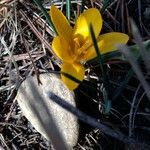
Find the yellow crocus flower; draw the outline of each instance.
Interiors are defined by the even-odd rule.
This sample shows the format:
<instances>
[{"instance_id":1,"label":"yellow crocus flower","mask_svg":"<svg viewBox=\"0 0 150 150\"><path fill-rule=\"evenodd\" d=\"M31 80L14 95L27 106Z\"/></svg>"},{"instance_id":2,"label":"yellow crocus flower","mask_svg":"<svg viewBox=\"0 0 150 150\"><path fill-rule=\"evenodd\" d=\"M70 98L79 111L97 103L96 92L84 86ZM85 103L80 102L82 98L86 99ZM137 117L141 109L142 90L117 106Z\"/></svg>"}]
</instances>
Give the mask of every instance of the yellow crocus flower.
<instances>
[{"instance_id":1,"label":"yellow crocus flower","mask_svg":"<svg viewBox=\"0 0 150 150\"><path fill-rule=\"evenodd\" d=\"M52 4L50 11L50 16L57 32L59 36L56 36L52 42L52 47L55 53L62 61L61 71L70 75L81 81L83 81L85 72L85 69L83 65L83 62L85 62L96 57L96 52L93 45L89 29L90 24L92 25L97 41L98 47L99 45L100 53L103 54L116 50L116 45L119 44L126 44L129 38L128 35L122 33L116 32L114 32L103 34L99 36L102 26L102 17L99 11L95 8L91 8L85 11L78 17L76 22L74 28L71 27L68 21L61 11L56 7ZM79 83L77 83L74 81L68 78L63 74L61 74L61 78L70 90L73 90L78 87Z\"/></svg>"}]
</instances>

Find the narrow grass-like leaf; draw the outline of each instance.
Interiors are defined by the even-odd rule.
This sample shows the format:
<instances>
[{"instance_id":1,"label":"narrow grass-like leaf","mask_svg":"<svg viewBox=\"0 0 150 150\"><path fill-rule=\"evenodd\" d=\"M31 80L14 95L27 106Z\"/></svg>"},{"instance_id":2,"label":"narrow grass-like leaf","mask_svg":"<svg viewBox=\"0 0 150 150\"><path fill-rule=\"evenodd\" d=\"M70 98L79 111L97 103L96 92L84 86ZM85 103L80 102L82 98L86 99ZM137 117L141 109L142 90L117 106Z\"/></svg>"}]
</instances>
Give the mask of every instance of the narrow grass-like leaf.
<instances>
[{"instance_id":1,"label":"narrow grass-like leaf","mask_svg":"<svg viewBox=\"0 0 150 150\"><path fill-rule=\"evenodd\" d=\"M110 0L104 0L103 2L103 6L101 10L101 13L103 13L107 7L109 3Z\"/></svg>"},{"instance_id":2,"label":"narrow grass-like leaf","mask_svg":"<svg viewBox=\"0 0 150 150\"><path fill-rule=\"evenodd\" d=\"M105 98L104 96L105 108L107 108L107 110L105 110L105 114L107 112L108 114L110 109L107 105L108 103L110 107L111 106L111 101L109 99L109 87L110 89L109 84L108 77L106 73L106 68L105 70L104 62L101 56L100 51L98 47L96 38L94 32L92 25L90 25L90 32L92 39L93 43L97 56L97 57L99 61L100 66L102 73L102 77L105 90L105 96L106 94ZM108 102L109 100L110 102Z\"/></svg>"},{"instance_id":3,"label":"narrow grass-like leaf","mask_svg":"<svg viewBox=\"0 0 150 150\"><path fill-rule=\"evenodd\" d=\"M93 43L97 56L97 57L99 61L102 73L103 78L103 82L106 83L107 83L107 79L106 81L107 78L106 71L105 72L104 62L101 55L98 47L96 38L94 32L92 25L90 25L90 31ZM105 87L107 87L106 84Z\"/></svg>"},{"instance_id":4,"label":"narrow grass-like leaf","mask_svg":"<svg viewBox=\"0 0 150 150\"><path fill-rule=\"evenodd\" d=\"M131 51L134 56L136 60L137 59L138 59L140 55L140 49L138 45L137 44L129 47L130 51L130 53ZM146 40L148 41L145 41L142 43L146 50L149 55L150 58L150 40Z\"/></svg>"},{"instance_id":5,"label":"narrow grass-like leaf","mask_svg":"<svg viewBox=\"0 0 150 150\"><path fill-rule=\"evenodd\" d=\"M121 82L119 87L115 90L113 95L112 97L112 101L113 101L118 98L118 97L122 92L130 80L134 74L133 69L132 71L132 67L128 72L124 80ZM117 49L116 51L105 54L101 56L102 60L105 62L109 61L107 60L113 60L111 59L117 58L121 60L125 60L125 59L122 55ZM130 50L135 58L136 59L139 61L141 60L140 53L140 51L138 45L132 45L134 46L129 46ZM150 40L146 40L148 41L144 41L143 44L144 45L147 52L148 52L150 58ZM95 58L87 62L89 63L96 62L94 61L99 61L99 58Z\"/></svg>"},{"instance_id":6,"label":"narrow grass-like leaf","mask_svg":"<svg viewBox=\"0 0 150 150\"><path fill-rule=\"evenodd\" d=\"M81 4L80 11L82 13L84 11L85 1L86 0L81 0Z\"/></svg>"},{"instance_id":7,"label":"narrow grass-like leaf","mask_svg":"<svg viewBox=\"0 0 150 150\"><path fill-rule=\"evenodd\" d=\"M80 83L85 84L83 85L92 89L90 90L94 89L94 90L96 89L92 86L85 83L82 82L84 81L81 81L69 74L64 72L61 72L61 74L62 74L71 80L79 84L82 84Z\"/></svg>"},{"instance_id":8,"label":"narrow grass-like leaf","mask_svg":"<svg viewBox=\"0 0 150 150\"><path fill-rule=\"evenodd\" d=\"M145 47L145 46L142 41L142 38L139 32L138 28L133 20L131 20L131 24L132 34L134 38L136 43L139 47L140 53L141 55L147 70L148 72L150 69L150 56L149 58L148 53Z\"/></svg>"},{"instance_id":9,"label":"narrow grass-like leaf","mask_svg":"<svg viewBox=\"0 0 150 150\"><path fill-rule=\"evenodd\" d=\"M107 62L109 60L115 59L115 58L119 59L123 59L122 55L118 50L113 52L112 52L101 55L101 57L103 61L103 62ZM90 63L99 61L97 57L96 57L92 59L87 61L87 63Z\"/></svg>"},{"instance_id":10,"label":"narrow grass-like leaf","mask_svg":"<svg viewBox=\"0 0 150 150\"><path fill-rule=\"evenodd\" d=\"M79 83L83 83L81 81L71 75L67 73L61 72L61 74L62 74L71 80L75 82L81 84Z\"/></svg>"},{"instance_id":11,"label":"narrow grass-like leaf","mask_svg":"<svg viewBox=\"0 0 150 150\"><path fill-rule=\"evenodd\" d=\"M122 54L123 53L119 53L121 52L117 50L115 51L101 55L102 58L104 62L107 62L108 61L116 58L121 60L125 60L125 59ZM139 49L138 45L132 45L134 46L129 46L130 50L136 59L138 59L138 58L140 55ZM149 55L150 58L150 40L146 40L148 41L144 41L143 44L145 47ZM98 60L97 56L96 58L89 60L88 63L94 62Z\"/></svg>"},{"instance_id":12,"label":"narrow grass-like leaf","mask_svg":"<svg viewBox=\"0 0 150 150\"><path fill-rule=\"evenodd\" d=\"M41 10L45 17L48 23L52 28L55 33L57 34L57 32L53 24L49 15L43 6L40 0L34 0L34 1Z\"/></svg>"},{"instance_id":13,"label":"narrow grass-like leaf","mask_svg":"<svg viewBox=\"0 0 150 150\"><path fill-rule=\"evenodd\" d=\"M134 74L134 72L132 68L128 71L128 72L124 80L120 85L115 91L112 99L113 100L117 99L118 97L122 92L130 80ZM135 59L135 60L140 61L141 61L142 57L141 59L140 51L139 47L136 45L132 46L129 47L130 51L133 55ZM143 44L145 47L147 52L148 52L150 58L150 40L147 41L143 42Z\"/></svg>"},{"instance_id":14,"label":"narrow grass-like leaf","mask_svg":"<svg viewBox=\"0 0 150 150\"><path fill-rule=\"evenodd\" d=\"M143 74L141 69L138 64L137 61L134 56L130 51L128 47L126 46L124 46L120 48L122 53L123 53L131 65L140 82L141 82L141 86L142 84L144 91L145 89L145 93L146 93L149 100L150 100L150 87ZM141 56L140 59L142 58Z\"/></svg>"},{"instance_id":15,"label":"narrow grass-like leaf","mask_svg":"<svg viewBox=\"0 0 150 150\"><path fill-rule=\"evenodd\" d=\"M66 0L66 16L69 21L70 21L70 18L71 14L70 16L71 12L71 4L70 0Z\"/></svg>"},{"instance_id":16,"label":"narrow grass-like leaf","mask_svg":"<svg viewBox=\"0 0 150 150\"><path fill-rule=\"evenodd\" d=\"M118 97L122 92L132 77L133 77L134 73L133 69L131 68L128 72L125 78L121 83L119 87L115 90L112 98L112 101L116 100Z\"/></svg>"}]
</instances>

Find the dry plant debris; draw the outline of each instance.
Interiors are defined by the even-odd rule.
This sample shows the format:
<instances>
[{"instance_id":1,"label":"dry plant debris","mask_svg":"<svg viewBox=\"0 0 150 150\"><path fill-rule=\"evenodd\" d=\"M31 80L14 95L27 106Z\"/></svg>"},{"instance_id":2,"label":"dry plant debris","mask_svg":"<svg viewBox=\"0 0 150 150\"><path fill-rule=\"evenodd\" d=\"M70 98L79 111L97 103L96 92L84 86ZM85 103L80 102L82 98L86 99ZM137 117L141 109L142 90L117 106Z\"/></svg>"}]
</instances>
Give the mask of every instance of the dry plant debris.
<instances>
[{"instance_id":1,"label":"dry plant debris","mask_svg":"<svg viewBox=\"0 0 150 150\"><path fill-rule=\"evenodd\" d=\"M52 149L52 147L31 125L22 114L15 98L16 94L21 82L28 76L35 74L37 78L38 82L40 82L39 74L47 72L59 73L61 62L55 55L51 47L51 43L54 33L52 29L48 24L39 7L31 0L24 1L20 0L1 0L0 3L0 149L41 149L45 150ZM111 88L109 88L110 97L114 94L115 90L122 86L122 82L128 76L132 75L132 76L123 89L120 95L114 95L109 115L103 113L104 94L100 67L98 62L91 62L87 63L86 79L75 92L77 98L78 108L87 114L91 116L104 125L116 131L120 131L125 135L139 142L129 145L119 141L107 135L99 129L80 123L83 129L82 134L79 139L79 143L73 149L111 149L150 149L150 102L137 75L132 72L130 63L126 60L114 59L105 63L109 77L109 84ZM93 7L100 9L104 18L103 33L111 31L124 32L130 36L130 40L129 45L133 45L136 41L132 31L130 18L132 18L137 26L141 36L142 41L146 41L150 39L150 30L149 15L150 4L149 0L142 1L142 0L135 1L135 0L105 0L84 0L84 8L87 9ZM80 14L80 7L81 1L77 1L71 0L72 8L72 15L70 20L73 25L74 22L74 17ZM138 65L142 72L141 72L147 83L149 86L149 71L142 60ZM65 12L65 1L61 1L54 1L55 4ZM48 11L50 6L50 1L43 0L42 4ZM84 87L85 83L97 89L93 90ZM104 4L107 1L107 4L104 8Z\"/></svg>"}]
</instances>

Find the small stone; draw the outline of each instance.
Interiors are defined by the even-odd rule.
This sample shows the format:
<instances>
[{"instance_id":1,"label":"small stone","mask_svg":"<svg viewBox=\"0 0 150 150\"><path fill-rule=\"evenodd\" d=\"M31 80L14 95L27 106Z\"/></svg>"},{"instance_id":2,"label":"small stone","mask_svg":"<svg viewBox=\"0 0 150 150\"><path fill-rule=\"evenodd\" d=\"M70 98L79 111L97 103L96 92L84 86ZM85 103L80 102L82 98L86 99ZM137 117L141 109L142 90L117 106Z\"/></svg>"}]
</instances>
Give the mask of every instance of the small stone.
<instances>
[{"instance_id":1,"label":"small stone","mask_svg":"<svg viewBox=\"0 0 150 150\"><path fill-rule=\"evenodd\" d=\"M56 124L60 130L60 132L68 145L71 147L75 146L77 143L79 131L79 127L78 123L77 118L67 111L52 101L48 98L47 93L48 91L52 92L67 102L71 104L76 107L75 99L74 96L73 92L69 91L67 88L59 78L57 75L49 73L45 74L40 74L39 78L42 84L38 85L36 76L32 77L28 77L21 85L18 91L17 96L16 98L21 109L24 115L37 131L43 135L46 139L50 140L44 130L40 124L37 116L33 110L33 109L30 102L34 99L36 100L33 104L38 110L39 114L43 115L42 117L44 118L43 112L43 108L38 101L41 100L37 95L36 92L38 89L38 92L44 101L44 102L48 108ZM31 82L34 83L35 88L36 86L36 90L34 93L34 88L32 91L31 88ZM47 121L43 122L47 124Z\"/></svg>"}]
</instances>

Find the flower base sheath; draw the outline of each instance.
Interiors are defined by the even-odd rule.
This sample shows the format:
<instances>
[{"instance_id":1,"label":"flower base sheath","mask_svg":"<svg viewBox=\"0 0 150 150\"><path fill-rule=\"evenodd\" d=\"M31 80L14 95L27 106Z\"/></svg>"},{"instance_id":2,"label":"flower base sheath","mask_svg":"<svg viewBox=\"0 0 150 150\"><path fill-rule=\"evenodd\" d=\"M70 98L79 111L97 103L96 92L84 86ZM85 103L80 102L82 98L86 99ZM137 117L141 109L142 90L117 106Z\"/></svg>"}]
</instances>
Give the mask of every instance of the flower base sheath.
<instances>
[{"instance_id":1,"label":"flower base sheath","mask_svg":"<svg viewBox=\"0 0 150 150\"><path fill-rule=\"evenodd\" d=\"M61 72L61 78L70 90L73 90L78 87L79 83L74 81L67 77L62 73L64 73L68 74L80 81L83 81L85 72L85 69L83 65L83 62L85 62L96 57L96 52L93 45L90 33L89 26L92 25L94 32L95 35L97 39L97 43L99 47L100 53L103 54L116 50L116 45L119 44L126 44L129 38L127 34L117 32L113 32L100 35L99 36L102 26L102 17L98 9L94 8L91 8L83 12L77 19L74 28L71 27L70 24L62 12L53 5L52 5L49 13L56 30L58 34L54 39L52 42L52 47L56 55L62 60Z\"/></svg>"}]
</instances>

